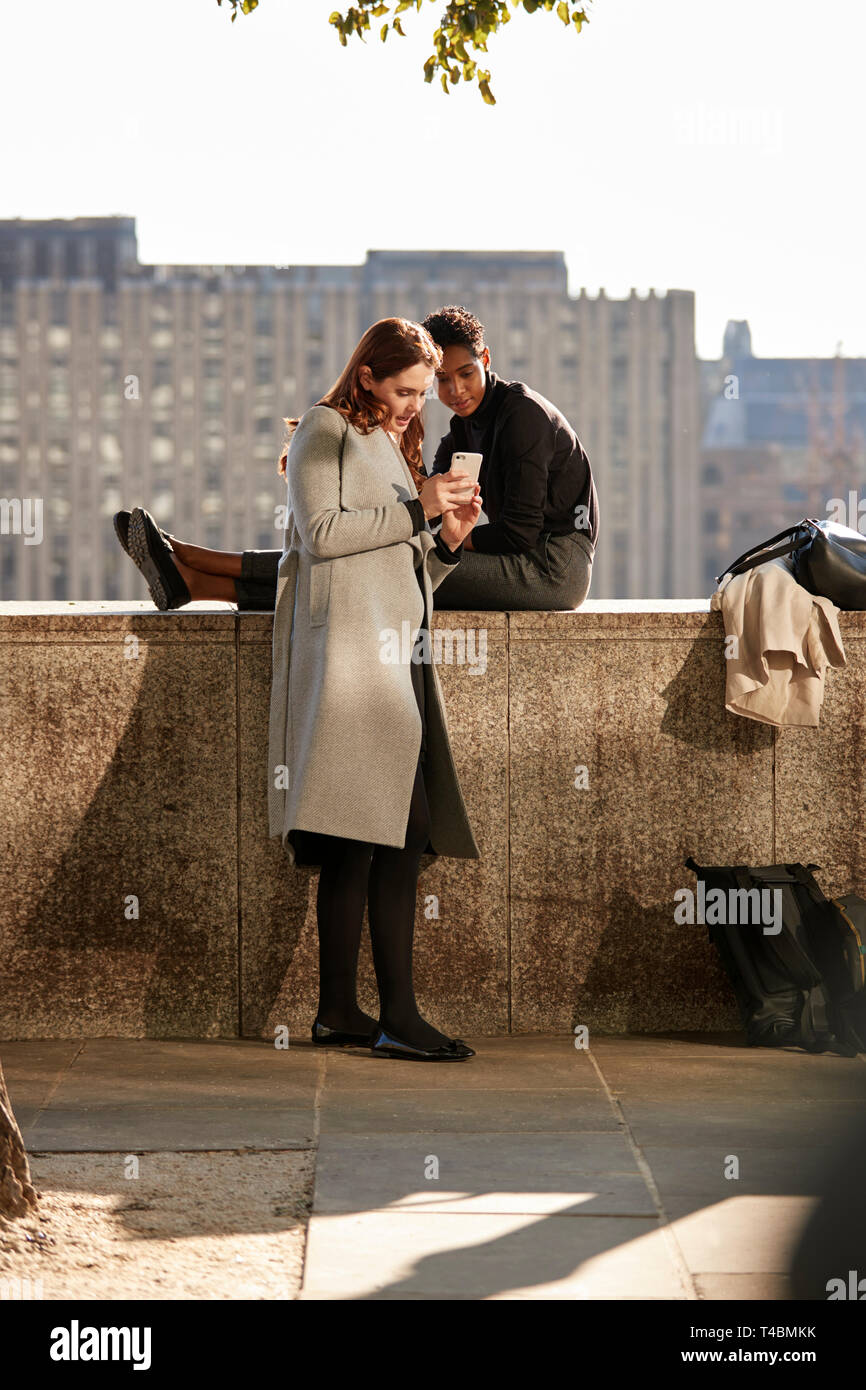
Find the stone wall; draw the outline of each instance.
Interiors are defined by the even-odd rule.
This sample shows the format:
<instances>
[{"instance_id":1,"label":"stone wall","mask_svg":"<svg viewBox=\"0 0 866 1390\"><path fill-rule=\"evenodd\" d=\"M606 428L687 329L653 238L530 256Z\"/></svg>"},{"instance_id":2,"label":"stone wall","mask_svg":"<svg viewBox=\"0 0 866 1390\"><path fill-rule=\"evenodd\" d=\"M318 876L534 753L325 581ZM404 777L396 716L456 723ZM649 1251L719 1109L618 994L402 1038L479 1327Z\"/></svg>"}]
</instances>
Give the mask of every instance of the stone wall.
<instances>
[{"instance_id":1,"label":"stone wall","mask_svg":"<svg viewBox=\"0 0 866 1390\"><path fill-rule=\"evenodd\" d=\"M707 863L816 861L825 892L866 891L863 734L866 613L840 616L848 669L829 672L820 728L776 730L725 712L722 619L703 602L588 603L575 613L439 613L436 629L486 632L486 666L444 662L439 666L458 769L482 859L423 861L416 926L416 992L421 1009L438 1027L461 1036L566 1031L582 1023L605 1033L738 1028L733 997L701 927L674 924L674 892L695 884L682 862L688 853ZM306 1037L316 1009L315 871L291 869L279 842L266 834L266 749L272 617L202 603L164 615L148 604L0 604L0 714L3 728L0 881L0 1037L271 1037L281 1024ZM375 984L366 932L360 968L360 1004L377 1014Z\"/></svg>"}]
</instances>

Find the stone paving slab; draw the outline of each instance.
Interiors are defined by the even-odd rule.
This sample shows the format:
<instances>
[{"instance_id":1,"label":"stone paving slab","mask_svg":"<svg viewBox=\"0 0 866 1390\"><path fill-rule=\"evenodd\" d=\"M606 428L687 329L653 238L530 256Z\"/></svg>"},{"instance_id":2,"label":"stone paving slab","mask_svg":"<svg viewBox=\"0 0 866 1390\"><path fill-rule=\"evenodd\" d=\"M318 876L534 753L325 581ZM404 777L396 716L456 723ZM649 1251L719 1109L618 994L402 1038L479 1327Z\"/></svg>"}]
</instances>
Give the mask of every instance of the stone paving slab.
<instances>
[{"instance_id":1,"label":"stone paving slab","mask_svg":"<svg viewBox=\"0 0 866 1390\"><path fill-rule=\"evenodd\" d=\"M688 1268L695 1274L730 1274L787 1273L798 1241L817 1203L817 1199L744 1195L721 1202L697 1206L694 1198L671 1199L664 1208Z\"/></svg>"},{"instance_id":2,"label":"stone paving slab","mask_svg":"<svg viewBox=\"0 0 866 1390\"><path fill-rule=\"evenodd\" d=\"M866 1067L851 1059L824 1056L800 1058L802 1065L769 1070L764 1067L740 1067L729 1058L719 1057L654 1058L652 1068L648 1070L646 1058L621 1058L614 1053L601 1056L598 1063L613 1093L622 1096L685 1102L723 1099L740 1102L744 1108L753 1108L756 1102L818 1102L850 1100L866 1104Z\"/></svg>"},{"instance_id":3,"label":"stone paving slab","mask_svg":"<svg viewBox=\"0 0 866 1390\"><path fill-rule=\"evenodd\" d=\"M733 1051L744 1056L753 1056L760 1053L760 1049L747 1049L742 1033L735 1032L693 1032L689 1031L678 1033L604 1033L594 1030L590 1036L590 1049L598 1056L610 1056L618 1054L625 1058L664 1057L712 1056L718 1050Z\"/></svg>"},{"instance_id":4,"label":"stone paving slab","mask_svg":"<svg viewBox=\"0 0 866 1390\"><path fill-rule=\"evenodd\" d=\"M538 1299L645 1298L649 1288L659 1300L694 1297L688 1278L679 1270L666 1239L652 1218L548 1216L537 1218L520 1215L480 1214L464 1215L375 1211L357 1215L313 1216L310 1223L302 1298L361 1299L387 1291L396 1298L419 1293L432 1299L470 1293L473 1298L487 1299L497 1295Z\"/></svg>"},{"instance_id":5,"label":"stone paving slab","mask_svg":"<svg viewBox=\"0 0 866 1390\"><path fill-rule=\"evenodd\" d=\"M27 1150L38 1152L175 1151L185 1150L288 1149L312 1146L315 1122L312 1107L292 1108L280 1104L270 1108L234 1107L229 1105L193 1106L182 1104L156 1107L129 1104L86 1108L82 1106L68 1110L52 1106L42 1111L36 1124L20 1125Z\"/></svg>"},{"instance_id":6,"label":"stone paving slab","mask_svg":"<svg viewBox=\"0 0 866 1390\"><path fill-rule=\"evenodd\" d=\"M83 1045L78 1040L40 1040L9 1040L0 1042L0 1055L10 1099L16 1112L28 1103L37 1106L41 1104L59 1076L65 1071Z\"/></svg>"},{"instance_id":7,"label":"stone paving slab","mask_svg":"<svg viewBox=\"0 0 866 1390\"><path fill-rule=\"evenodd\" d=\"M843 1100L774 1102L768 1099L751 1103L708 1098L685 1100L678 1104L622 1096L620 1103L625 1119L640 1147L669 1146L684 1142L691 1146L717 1145L726 1153L737 1153L742 1146L774 1148L822 1149L844 1140L850 1124L862 1110L862 1101Z\"/></svg>"},{"instance_id":8,"label":"stone paving slab","mask_svg":"<svg viewBox=\"0 0 866 1390\"><path fill-rule=\"evenodd\" d=\"M753 1274L703 1274L694 1276L694 1283L701 1300L735 1301L790 1301L796 1298L788 1275L769 1273Z\"/></svg>"},{"instance_id":9,"label":"stone paving slab","mask_svg":"<svg viewBox=\"0 0 866 1390\"><path fill-rule=\"evenodd\" d=\"M328 1049L327 1088L329 1092L379 1091L384 1087L390 1090L457 1090L520 1089L541 1090L585 1088L601 1092L602 1085L586 1051L575 1049L570 1035L551 1038L531 1037L464 1038L476 1051L476 1057L452 1064L420 1063L372 1056L360 1049Z\"/></svg>"},{"instance_id":10,"label":"stone paving slab","mask_svg":"<svg viewBox=\"0 0 866 1390\"><path fill-rule=\"evenodd\" d=\"M566 1135L516 1134L498 1137L492 1145L488 1135L422 1134L322 1136L318 1151L314 1204L315 1213L357 1213L377 1209L470 1213L656 1216L654 1203L625 1138L616 1134L575 1133Z\"/></svg>"},{"instance_id":11,"label":"stone paving slab","mask_svg":"<svg viewBox=\"0 0 866 1390\"><path fill-rule=\"evenodd\" d=\"M499 1090L493 1091L446 1089L422 1091L381 1089L377 1092L366 1090L356 1092L323 1093L321 1134L422 1132L479 1133L510 1135L521 1131L566 1133L581 1131L618 1132L619 1124L606 1097L588 1090ZM397 1065L419 1069L423 1064L401 1062Z\"/></svg>"},{"instance_id":12,"label":"stone paving slab","mask_svg":"<svg viewBox=\"0 0 866 1390\"><path fill-rule=\"evenodd\" d=\"M69 1106L149 1098L170 1103L199 1099L209 1093L234 1095L240 1104L247 1100L257 1104L288 1098L293 1090L303 1095L318 1085L323 1069L322 1050L303 1047L275 1048L273 1044L250 1040L166 1041L99 1038L80 1042L8 1041L0 1044L0 1052L13 1105L17 1099L39 1104L49 1090L53 1101Z\"/></svg>"},{"instance_id":13,"label":"stone paving slab","mask_svg":"<svg viewBox=\"0 0 866 1390\"><path fill-rule=\"evenodd\" d=\"M837 1157L837 1151L831 1147L760 1147L753 1144L735 1146L740 1169L738 1178L725 1178L726 1158L732 1151L724 1144L697 1146L685 1143L663 1148L654 1144L642 1146L643 1156L648 1164L663 1204L670 1198L700 1196L708 1201L721 1202L743 1194L761 1195L809 1196L821 1192L825 1174Z\"/></svg>"}]
</instances>

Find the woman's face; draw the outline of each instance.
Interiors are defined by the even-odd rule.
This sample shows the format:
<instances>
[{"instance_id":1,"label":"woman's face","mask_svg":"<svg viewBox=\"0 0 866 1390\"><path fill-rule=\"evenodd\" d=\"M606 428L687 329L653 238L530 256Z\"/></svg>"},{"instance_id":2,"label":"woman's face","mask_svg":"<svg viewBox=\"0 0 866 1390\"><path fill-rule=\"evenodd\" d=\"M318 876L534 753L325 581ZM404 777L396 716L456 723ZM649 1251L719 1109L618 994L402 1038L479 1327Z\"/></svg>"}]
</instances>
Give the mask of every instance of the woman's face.
<instances>
[{"instance_id":1,"label":"woman's face","mask_svg":"<svg viewBox=\"0 0 866 1390\"><path fill-rule=\"evenodd\" d=\"M435 373L440 402L462 418L470 416L481 403L486 389L486 370L489 365L489 350L485 346L480 358L476 358L469 349L461 345L453 345L443 349L443 365Z\"/></svg>"},{"instance_id":2,"label":"woman's face","mask_svg":"<svg viewBox=\"0 0 866 1390\"><path fill-rule=\"evenodd\" d=\"M420 414L432 388L434 379L433 369L421 361L396 375L377 380L373 377L369 366L362 366L358 374L363 387L379 401L386 405L390 412L390 418L385 427L400 434L406 429L414 416Z\"/></svg>"}]
</instances>

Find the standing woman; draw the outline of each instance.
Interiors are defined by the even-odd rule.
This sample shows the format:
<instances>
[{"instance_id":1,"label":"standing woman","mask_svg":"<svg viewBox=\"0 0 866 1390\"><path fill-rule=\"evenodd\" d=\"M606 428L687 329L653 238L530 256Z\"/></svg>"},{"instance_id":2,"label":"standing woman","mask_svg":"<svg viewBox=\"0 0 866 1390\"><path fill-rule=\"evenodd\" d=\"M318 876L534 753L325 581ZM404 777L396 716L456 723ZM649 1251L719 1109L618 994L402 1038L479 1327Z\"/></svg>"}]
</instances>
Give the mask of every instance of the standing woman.
<instances>
[{"instance_id":1,"label":"standing woman","mask_svg":"<svg viewBox=\"0 0 866 1390\"><path fill-rule=\"evenodd\" d=\"M423 482L428 509L432 500L422 461L422 410L442 354L420 324L389 317L369 327L331 391L295 422L287 459L288 512L277 583L269 735L269 825L271 838L280 836L293 864L318 864L319 1006L313 1028L313 1043L368 1046L379 1055L426 1060L460 1060L474 1055L472 1049L438 1031L418 1014L411 975L418 872L423 852L463 858L479 858L452 757L438 673L410 642L430 631L434 590L460 558L462 543L481 512L479 485L469 483L473 500L465 503L466 474L441 474L442 529L434 541L417 487ZM357 1007L356 972L365 903L381 1008L378 1022Z\"/></svg>"}]
</instances>

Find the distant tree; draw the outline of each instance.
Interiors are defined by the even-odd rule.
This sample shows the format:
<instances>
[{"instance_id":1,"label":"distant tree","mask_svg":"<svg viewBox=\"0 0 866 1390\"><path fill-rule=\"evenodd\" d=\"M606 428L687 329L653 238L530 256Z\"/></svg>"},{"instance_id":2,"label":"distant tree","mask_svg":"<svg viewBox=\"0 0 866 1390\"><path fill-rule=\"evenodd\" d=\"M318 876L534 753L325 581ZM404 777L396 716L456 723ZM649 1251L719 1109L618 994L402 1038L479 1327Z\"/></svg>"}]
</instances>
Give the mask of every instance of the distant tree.
<instances>
[{"instance_id":1,"label":"distant tree","mask_svg":"<svg viewBox=\"0 0 866 1390\"><path fill-rule=\"evenodd\" d=\"M496 104L490 86L490 71L479 67L468 51L487 53L487 40L511 20L507 0L450 0L433 35L434 51L424 64L424 81L430 83L438 73L444 92L462 80L476 83L485 103ZM389 16L378 30L383 43L391 31L405 38L399 15L413 7L420 11L426 0L360 0L344 13L333 11L328 20L336 29L343 47L354 32L363 42L373 20ZM540 10L554 11L561 22L579 33L584 24L589 23L588 10L592 0L511 0L512 9L522 8L530 14ZM237 13L250 14L259 6L259 0L228 0L232 10L231 21L235 20ZM441 5L442 0L428 0Z\"/></svg>"},{"instance_id":2,"label":"distant tree","mask_svg":"<svg viewBox=\"0 0 866 1390\"><path fill-rule=\"evenodd\" d=\"M32 1185L28 1159L21 1134L10 1104L2 1068L0 1063L0 1213L6 1216L18 1217L29 1214L37 1205L37 1194Z\"/></svg>"}]
</instances>

